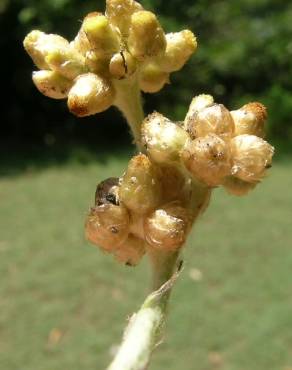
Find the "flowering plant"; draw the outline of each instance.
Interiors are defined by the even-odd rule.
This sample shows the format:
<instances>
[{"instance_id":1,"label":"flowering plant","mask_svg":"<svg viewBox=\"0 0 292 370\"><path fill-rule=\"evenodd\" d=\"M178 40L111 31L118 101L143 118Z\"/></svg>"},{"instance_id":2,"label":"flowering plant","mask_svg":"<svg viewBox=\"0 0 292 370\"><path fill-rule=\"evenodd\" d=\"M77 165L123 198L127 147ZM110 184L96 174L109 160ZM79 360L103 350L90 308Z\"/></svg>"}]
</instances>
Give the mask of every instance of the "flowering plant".
<instances>
[{"instance_id":1,"label":"flowering plant","mask_svg":"<svg viewBox=\"0 0 292 370\"><path fill-rule=\"evenodd\" d=\"M35 30L29 33L24 41L24 47L40 70L33 73L33 81L41 93L55 99L67 99L68 108L74 114L81 117L98 113L113 105L120 109L129 124L139 153L131 159L123 176L109 178L97 186L94 205L90 210L85 222L86 238L103 251L114 256L119 262L132 266L136 266L144 255L149 255L153 271L152 293L147 297L140 310L133 315L125 332L122 344L108 370L143 370L148 366L151 354L159 341L165 319L168 298L181 266L180 254L192 226L208 206L213 189L221 185L231 194L243 196L256 187L264 177L271 164L274 148L264 140L264 128L267 115L265 106L257 102L249 103L237 110L229 111L224 105L215 103L212 96L203 94L193 98L186 116L182 122L174 122L156 112L144 118L141 100L141 91L148 93L158 92L169 80L171 73L180 70L197 48L196 36L189 30L166 34L154 13L144 10L139 3L132 0L107 0L105 14L94 12L86 16L75 39L70 42L58 35L48 34Z\"/></svg>"}]
</instances>

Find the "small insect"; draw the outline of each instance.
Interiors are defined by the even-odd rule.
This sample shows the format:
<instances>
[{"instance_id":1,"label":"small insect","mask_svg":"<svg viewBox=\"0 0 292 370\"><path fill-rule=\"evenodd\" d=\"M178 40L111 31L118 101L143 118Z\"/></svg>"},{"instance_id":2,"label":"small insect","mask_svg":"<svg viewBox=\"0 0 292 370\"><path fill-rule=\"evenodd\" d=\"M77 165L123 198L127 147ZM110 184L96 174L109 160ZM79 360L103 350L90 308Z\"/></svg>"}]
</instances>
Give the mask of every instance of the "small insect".
<instances>
[{"instance_id":1,"label":"small insect","mask_svg":"<svg viewBox=\"0 0 292 370\"><path fill-rule=\"evenodd\" d=\"M99 184L97 186L95 194L95 205L98 206L105 204L110 204L119 205L119 201L117 192L119 184L119 178L112 177L103 181Z\"/></svg>"}]
</instances>

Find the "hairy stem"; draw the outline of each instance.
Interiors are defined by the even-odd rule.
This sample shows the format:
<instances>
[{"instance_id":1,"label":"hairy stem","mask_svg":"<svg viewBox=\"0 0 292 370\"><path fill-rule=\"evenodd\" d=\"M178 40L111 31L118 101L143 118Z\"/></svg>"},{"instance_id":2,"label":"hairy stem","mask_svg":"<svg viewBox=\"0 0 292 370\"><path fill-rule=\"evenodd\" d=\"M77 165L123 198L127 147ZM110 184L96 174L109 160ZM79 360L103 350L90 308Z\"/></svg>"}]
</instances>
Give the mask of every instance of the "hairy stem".
<instances>
[{"instance_id":1,"label":"hairy stem","mask_svg":"<svg viewBox=\"0 0 292 370\"><path fill-rule=\"evenodd\" d=\"M115 85L117 93L115 102L115 106L122 112L126 119L131 129L132 134L136 145L138 150L142 152L143 150L141 143L141 125L144 119L144 114L142 104L142 100L140 90L138 84L137 79L134 75L132 79L122 80L116 80Z\"/></svg>"},{"instance_id":2,"label":"hairy stem","mask_svg":"<svg viewBox=\"0 0 292 370\"><path fill-rule=\"evenodd\" d=\"M175 273L173 272L177 261L177 254L167 257L168 262L164 268L154 274L157 278L156 284L164 278L169 277L160 288L152 293L147 297L139 311L133 315L125 331L123 341L119 350L115 358L107 370L146 370L150 360L153 351L160 342L166 315L167 304L171 289L178 276L179 268ZM155 262L154 269L157 265Z\"/></svg>"}]
</instances>

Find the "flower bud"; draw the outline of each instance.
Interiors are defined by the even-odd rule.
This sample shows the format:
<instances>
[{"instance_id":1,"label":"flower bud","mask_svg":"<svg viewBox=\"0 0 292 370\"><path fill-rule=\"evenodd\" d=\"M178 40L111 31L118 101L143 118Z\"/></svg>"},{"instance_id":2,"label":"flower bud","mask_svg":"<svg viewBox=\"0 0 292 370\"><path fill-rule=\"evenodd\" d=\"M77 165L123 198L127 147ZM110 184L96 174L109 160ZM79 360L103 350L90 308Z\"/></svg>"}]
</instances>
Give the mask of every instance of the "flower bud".
<instances>
[{"instance_id":1,"label":"flower bud","mask_svg":"<svg viewBox=\"0 0 292 370\"><path fill-rule=\"evenodd\" d=\"M254 135L260 137L264 137L265 135L264 127L267 116L266 108L262 104L257 102L249 103L238 110L232 111L230 112L233 118L235 125L235 131L234 135L236 136L245 134Z\"/></svg>"},{"instance_id":2,"label":"flower bud","mask_svg":"<svg viewBox=\"0 0 292 370\"><path fill-rule=\"evenodd\" d=\"M131 234L130 233L126 241L121 245L119 247L116 251L115 254L116 259L120 262L125 264L129 266L134 266L138 264L145 253L145 243L142 239L138 238Z\"/></svg>"},{"instance_id":3,"label":"flower bud","mask_svg":"<svg viewBox=\"0 0 292 370\"><path fill-rule=\"evenodd\" d=\"M129 232L129 215L127 209L122 205L117 206L112 204L106 204L92 208L86 220L85 227L85 234L87 239L92 243L109 252L114 251L127 239Z\"/></svg>"},{"instance_id":4,"label":"flower bud","mask_svg":"<svg viewBox=\"0 0 292 370\"><path fill-rule=\"evenodd\" d=\"M118 27L123 37L127 37L128 35L131 19L132 14L137 11L143 10L143 8L140 4L135 1L131 0L106 0L106 15L109 19L111 24Z\"/></svg>"},{"instance_id":5,"label":"flower bud","mask_svg":"<svg viewBox=\"0 0 292 370\"><path fill-rule=\"evenodd\" d=\"M191 220L188 211L177 202L171 202L153 212L150 216L145 219L144 230L147 243L154 247L161 249L172 251L179 249L184 243L191 225Z\"/></svg>"},{"instance_id":6,"label":"flower bud","mask_svg":"<svg viewBox=\"0 0 292 370\"><path fill-rule=\"evenodd\" d=\"M161 90L164 86L166 84L170 83L169 80L169 74L165 72L162 71L158 65L153 63L149 63L143 67L141 71L139 83L140 87L141 90L146 93L155 93Z\"/></svg>"},{"instance_id":7,"label":"flower bud","mask_svg":"<svg viewBox=\"0 0 292 370\"><path fill-rule=\"evenodd\" d=\"M65 77L69 79L75 79L79 75L86 72L85 61L84 57L71 47L67 47L54 49L49 52L45 59L46 62L50 68L50 69L55 70L61 74Z\"/></svg>"},{"instance_id":8,"label":"flower bud","mask_svg":"<svg viewBox=\"0 0 292 370\"><path fill-rule=\"evenodd\" d=\"M92 50L89 40L82 26L81 27L78 33L75 38L70 44L71 47L73 48L85 57L87 52L91 50Z\"/></svg>"},{"instance_id":9,"label":"flower bud","mask_svg":"<svg viewBox=\"0 0 292 370\"><path fill-rule=\"evenodd\" d=\"M162 115L156 112L149 115L144 121L142 125L142 140L150 156L155 162L160 163L169 164L173 162L178 162L180 158L180 152L184 146L189 136L183 128L172 122Z\"/></svg>"},{"instance_id":10,"label":"flower bud","mask_svg":"<svg viewBox=\"0 0 292 370\"><path fill-rule=\"evenodd\" d=\"M231 141L232 169L232 175L237 177L244 181L251 182L257 182L261 180L264 176L267 168L271 167L272 157L274 153L274 148L264 140L256 136L252 135L241 135L233 138Z\"/></svg>"},{"instance_id":11,"label":"flower bud","mask_svg":"<svg viewBox=\"0 0 292 370\"><path fill-rule=\"evenodd\" d=\"M90 14L84 19L82 27L89 41L91 48L98 56L110 58L115 52L119 51L120 47L120 42L119 37L117 32L111 25L107 17L101 14L97 13Z\"/></svg>"},{"instance_id":12,"label":"flower bud","mask_svg":"<svg viewBox=\"0 0 292 370\"><path fill-rule=\"evenodd\" d=\"M50 69L45 59L49 52L53 50L65 48L69 45L68 41L62 37L58 35L52 34L46 34L43 32L36 30L32 30L25 38L23 44L25 49L30 56L37 67L41 69Z\"/></svg>"},{"instance_id":13,"label":"flower bud","mask_svg":"<svg viewBox=\"0 0 292 370\"><path fill-rule=\"evenodd\" d=\"M253 183L244 181L236 177L232 176L227 176L224 180L223 185L227 192L233 195L239 196L243 196L245 195L256 187L257 183Z\"/></svg>"},{"instance_id":14,"label":"flower bud","mask_svg":"<svg viewBox=\"0 0 292 370\"><path fill-rule=\"evenodd\" d=\"M121 183L119 193L121 201L132 211L138 214L144 214L152 210L160 203L161 195L161 191L159 183L157 179L157 171L155 167L151 162L148 157L142 154L139 154L131 159L126 172L123 177Z\"/></svg>"},{"instance_id":15,"label":"flower bud","mask_svg":"<svg viewBox=\"0 0 292 370\"><path fill-rule=\"evenodd\" d=\"M215 134L225 140L229 139L233 136L234 130L234 124L233 119L229 111L221 104L214 104L199 111L195 114L189 119L187 125L187 129L190 134L192 138L202 137L211 134Z\"/></svg>"},{"instance_id":16,"label":"flower bud","mask_svg":"<svg viewBox=\"0 0 292 370\"><path fill-rule=\"evenodd\" d=\"M128 43L128 47L131 54L140 61L144 61L146 58L158 56L159 54L164 53L166 46L166 41L164 32L155 15L151 12L142 10L134 13L131 18L131 24L129 32Z\"/></svg>"},{"instance_id":17,"label":"flower bud","mask_svg":"<svg viewBox=\"0 0 292 370\"><path fill-rule=\"evenodd\" d=\"M101 112L109 108L113 104L114 98L114 90L108 81L103 78L92 73L88 73L79 76L75 81L75 83L69 93L68 98L68 106L70 111L77 116L86 116Z\"/></svg>"},{"instance_id":18,"label":"flower bud","mask_svg":"<svg viewBox=\"0 0 292 370\"><path fill-rule=\"evenodd\" d=\"M88 50L85 56L85 64L89 71L95 74L105 77L109 77L108 74L108 68L109 60L100 55L96 54L94 50Z\"/></svg>"},{"instance_id":19,"label":"flower bud","mask_svg":"<svg viewBox=\"0 0 292 370\"><path fill-rule=\"evenodd\" d=\"M164 55L159 58L158 63L162 70L169 73L180 70L184 65L197 48L197 43L196 38L192 32L188 30L184 30L179 32L166 34L166 50Z\"/></svg>"},{"instance_id":20,"label":"flower bud","mask_svg":"<svg viewBox=\"0 0 292 370\"><path fill-rule=\"evenodd\" d=\"M43 70L34 72L32 78L35 85L40 92L44 95L51 98L56 99L63 99L67 97L70 89L71 89L73 82L67 79L55 71Z\"/></svg>"},{"instance_id":21,"label":"flower bud","mask_svg":"<svg viewBox=\"0 0 292 370\"><path fill-rule=\"evenodd\" d=\"M122 51L119 53L114 54L110 61L109 68L110 73L114 78L118 79L122 79L132 75L136 70L137 66L136 61L131 54L126 51Z\"/></svg>"},{"instance_id":22,"label":"flower bud","mask_svg":"<svg viewBox=\"0 0 292 370\"><path fill-rule=\"evenodd\" d=\"M221 184L225 176L229 175L231 170L230 153L229 145L223 140L215 134L210 134L206 136L198 138L192 141L190 139L186 144L184 149L182 152L182 159L186 167L196 179L211 187L213 187Z\"/></svg>"},{"instance_id":23,"label":"flower bud","mask_svg":"<svg viewBox=\"0 0 292 370\"><path fill-rule=\"evenodd\" d=\"M203 110L203 109L211 106L214 105L214 100L212 96L210 95L202 94L193 98L186 116L185 118L184 125L185 129L188 129L188 127L192 122L199 111Z\"/></svg>"}]
</instances>

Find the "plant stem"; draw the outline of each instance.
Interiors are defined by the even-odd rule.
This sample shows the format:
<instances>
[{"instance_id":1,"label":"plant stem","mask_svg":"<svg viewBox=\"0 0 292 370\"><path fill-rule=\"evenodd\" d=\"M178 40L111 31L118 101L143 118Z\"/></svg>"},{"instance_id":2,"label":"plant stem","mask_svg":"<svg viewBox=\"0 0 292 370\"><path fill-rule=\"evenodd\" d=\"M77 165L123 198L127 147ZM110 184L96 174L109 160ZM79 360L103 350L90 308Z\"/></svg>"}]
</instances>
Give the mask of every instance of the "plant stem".
<instances>
[{"instance_id":1,"label":"plant stem","mask_svg":"<svg viewBox=\"0 0 292 370\"><path fill-rule=\"evenodd\" d=\"M139 151L143 152L143 148L141 142L141 125L144 119L144 113L143 111L141 93L138 84L137 78L138 77L134 76L130 79L122 80L115 80L115 86L117 93L115 103L114 105L122 112L126 119L131 129L132 134L136 145Z\"/></svg>"},{"instance_id":2,"label":"plant stem","mask_svg":"<svg viewBox=\"0 0 292 370\"><path fill-rule=\"evenodd\" d=\"M119 350L115 358L107 370L146 370L150 360L153 351L160 341L166 315L167 304L171 289L178 276L179 271L173 272L177 261L177 253L173 253L164 259L161 266L155 262L153 265L155 281L154 284L157 285L161 281L168 278L160 288L152 293L147 297L139 311L133 315L125 331L123 341ZM164 261L169 261L165 265ZM165 268L159 268L163 266Z\"/></svg>"},{"instance_id":3,"label":"plant stem","mask_svg":"<svg viewBox=\"0 0 292 370\"><path fill-rule=\"evenodd\" d=\"M152 289L153 291L157 290L171 278L173 274L176 267L179 254L179 251L171 252L165 252L165 251L153 248L148 248L147 252L149 256L152 266Z\"/></svg>"}]
</instances>

